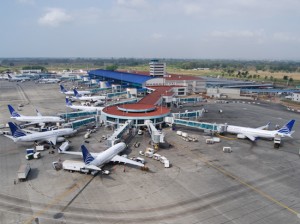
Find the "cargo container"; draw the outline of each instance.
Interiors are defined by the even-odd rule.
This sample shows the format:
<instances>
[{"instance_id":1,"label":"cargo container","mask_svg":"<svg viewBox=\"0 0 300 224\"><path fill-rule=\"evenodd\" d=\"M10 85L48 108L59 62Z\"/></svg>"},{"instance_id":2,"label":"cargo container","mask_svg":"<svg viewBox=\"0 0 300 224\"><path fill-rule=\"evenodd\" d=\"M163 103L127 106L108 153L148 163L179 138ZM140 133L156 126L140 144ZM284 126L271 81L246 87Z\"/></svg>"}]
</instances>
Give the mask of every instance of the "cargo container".
<instances>
[{"instance_id":1,"label":"cargo container","mask_svg":"<svg viewBox=\"0 0 300 224\"><path fill-rule=\"evenodd\" d=\"M227 153L231 153L232 151L231 147L223 147L223 152Z\"/></svg>"},{"instance_id":2,"label":"cargo container","mask_svg":"<svg viewBox=\"0 0 300 224\"><path fill-rule=\"evenodd\" d=\"M36 153L35 152L35 150L31 148L30 149L26 149L26 154Z\"/></svg>"},{"instance_id":3,"label":"cargo container","mask_svg":"<svg viewBox=\"0 0 300 224\"><path fill-rule=\"evenodd\" d=\"M17 176L20 181L22 181L26 180L31 169L30 164L21 164L17 173Z\"/></svg>"},{"instance_id":4,"label":"cargo container","mask_svg":"<svg viewBox=\"0 0 300 224\"><path fill-rule=\"evenodd\" d=\"M35 150L38 151L44 151L44 149L45 149L43 145L39 145L35 147Z\"/></svg>"},{"instance_id":5,"label":"cargo container","mask_svg":"<svg viewBox=\"0 0 300 224\"><path fill-rule=\"evenodd\" d=\"M86 169L85 167L85 163L82 161L70 160L66 160L62 162L62 167L63 169L68 171L71 172L75 171L85 173L89 173L90 170Z\"/></svg>"},{"instance_id":6,"label":"cargo container","mask_svg":"<svg viewBox=\"0 0 300 224\"><path fill-rule=\"evenodd\" d=\"M176 131L177 135L181 136L182 135L182 131L177 131L177 133Z\"/></svg>"}]
</instances>

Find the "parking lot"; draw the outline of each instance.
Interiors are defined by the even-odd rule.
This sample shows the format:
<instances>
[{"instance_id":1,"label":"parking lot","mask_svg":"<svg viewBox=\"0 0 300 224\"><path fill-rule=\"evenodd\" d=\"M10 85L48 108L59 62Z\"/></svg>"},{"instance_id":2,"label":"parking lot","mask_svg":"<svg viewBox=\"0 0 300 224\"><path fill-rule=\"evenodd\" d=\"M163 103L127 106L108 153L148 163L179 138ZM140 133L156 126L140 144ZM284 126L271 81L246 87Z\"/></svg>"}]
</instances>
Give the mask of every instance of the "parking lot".
<instances>
[{"instance_id":1,"label":"parking lot","mask_svg":"<svg viewBox=\"0 0 300 224\"><path fill-rule=\"evenodd\" d=\"M233 135L221 136L221 143L206 144L207 134L195 129L177 126L175 131L168 127L163 129L166 141L171 144L171 148L161 149L157 152L167 157L173 165L169 168L164 168L161 162L144 157L149 171L143 171L135 167L119 164L110 164L105 168L111 171L109 176L103 175L94 176L77 173L71 173L61 170L56 172L51 165L53 161L69 159L81 159L71 155L49 154L48 150L43 151L41 159L29 161L32 170L27 181L13 184L20 164L29 162L25 159L25 149L32 147L32 143L15 143L8 138L0 135L0 174L2 178L0 193L0 223L35 223L37 217L40 223L182 223L279 223L299 223L300 201L299 188L300 184L299 171L300 166L299 149L300 129L298 124L300 115L281 106L263 102L256 104L245 102L235 103L231 102L224 104L211 102L204 105L208 111L201 120L207 122L225 123L242 126L259 127L271 121L271 130L277 124L281 126L291 119L296 119L293 138L284 139L282 147L277 150L273 148L273 141L259 139L255 142L238 139ZM37 84L33 82L15 83L0 80L0 124L10 121L7 103L16 106L20 103L25 104L20 113L33 116L36 107L44 115L52 115L66 111L64 95L60 93L58 84ZM100 152L106 149L108 144L100 136L112 134L113 131L101 126L96 133L92 133L88 143L84 143L85 130L68 139L72 142L70 150L79 151L82 143L92 152ZM150 139L148 132L134 137L125 153L130 157L139 156L139 151L148 148ZM175 133L179 129L197 138L198 142L186 142ZM231 146L233 153L225 153L221 150L225 146ZM136 141L141 143L137 149L133 145ZM180 109L199 109L192 106Z\"/></svg>"}]
</instances>

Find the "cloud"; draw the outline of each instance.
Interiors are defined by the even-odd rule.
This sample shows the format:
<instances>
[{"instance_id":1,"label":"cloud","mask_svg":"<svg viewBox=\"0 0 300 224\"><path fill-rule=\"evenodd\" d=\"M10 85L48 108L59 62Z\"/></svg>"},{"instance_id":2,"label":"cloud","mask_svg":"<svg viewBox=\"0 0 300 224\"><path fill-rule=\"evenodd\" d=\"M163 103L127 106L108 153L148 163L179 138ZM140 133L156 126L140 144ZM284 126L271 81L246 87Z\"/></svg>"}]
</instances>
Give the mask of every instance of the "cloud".
<instances>
[{"instance_id":1,"label":"cloud","mask_svg":"<svg viewBox=\"0 0 300 224\"><path fill-rule=\"evenodd\" d=\"M63 9L57 8L49 8L44 16L40 17L38 21L40 25L56 27L62 24L63 23L68 22L72 20L72 16L67 14Z\"/></svg>"},{"instance_id":2,"label":"cloud","mask_svg":"<svg viewBox=\"0 0 300 224\"><path fill-rule=\"evenodd\" d=\"M202 11L202 7L198 4L192 3L186 3L188 4L184 4L183 7L185 14L190 15L196 14L201 12Z\"/></svg>"},{"instance_id":3,"label":"cloud","mask_svg":"<svg viewBox=\"0 0 300 224\"><path fill-rule=\"evenodd\" d=\"M152 39L158 40L163 38L165 36L159 33L153 33L151 36Z\"/></svg>"},{"instance_id":4,"label":"cloud","mask_svg":"<svg viewBox=\"0 0 300 224\"><path fill-rule=\"evenodd\" d=\"M273 36L274 40L281 42L291 42L291 41L295 42L299 42L300 40L300 38L293 35L293 34L281 32L276 32L278 33L274 33Z\"/></svg>"},{"instance_id":5,"label":"cloud","mask_svg":"<svg viewBox=\"0 0 300 224\"><path fill-rule=\"evenodd\" d=\"M263 38L265 37L265 33L264 30L251 31L249 30L230 30L228 31L215 31L211 32L210 36L218 38Z\"/></svg>"}]
</instances>

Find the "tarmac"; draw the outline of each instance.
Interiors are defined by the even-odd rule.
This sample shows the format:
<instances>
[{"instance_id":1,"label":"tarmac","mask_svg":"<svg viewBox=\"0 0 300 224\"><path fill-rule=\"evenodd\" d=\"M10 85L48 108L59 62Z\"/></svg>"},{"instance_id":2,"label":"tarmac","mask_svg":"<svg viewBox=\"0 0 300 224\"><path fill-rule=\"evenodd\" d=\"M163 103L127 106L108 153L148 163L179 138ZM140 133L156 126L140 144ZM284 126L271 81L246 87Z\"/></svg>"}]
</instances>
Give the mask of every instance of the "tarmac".
<instances>
[{"instance_id":1,"label":"tarmac","mask_svg":"<svg viewBox=\"0 0 300 224\"><path fill-rule=\"evenodd\" d=\"M271 121L271 130L277 124L281 126L291 119L296 119L293 138L284 139L283 144L278 150L273 148L273 141L259 139L254 143L246 139L238 139L233 135L221 136L221 142L208 145L205 140L211 137L199 130L177 126L175 130L164 128L165 140L172 145L167 149L160 149L158 153L167 157L173 165L169 168L164 168L161 162L145 157L146 164L150 171L144 171L132 166L120 164L109 164L105 167L111 172L109 176L100 174L96 176L67 172L63 170L57 171L52 168L52 161L71 159L80 159L73 156L55 153L50 155L48 150L42 151L41 159L26 161L25 156L25 149L34 147L32 143L16 143L4 136L0 136L0 223L39 223L43 224L76 223L152 223L171 224L175 223L202 224L215 224L228 223L243 224L266 223L278 224L287 223L292 224L300 222L298 215L300 211L300 171L299 145L300 133L299 121L300 114L286 110L286 107L266 102L236 101L223 104L211 102L204 105L186 105L181 111L188 109L200 109L204 106L208 111L201 120L207 122L225 123L242 126L259 127ZM36 107L44 115L54 115L66 111L64 95L60 93L58 84L36 84L32 82L19 83L4 81L0 81L0 125L10 120L7 103L17 107L20 103L25 104L20 113L33 116ZM92 133L88 143L84 143L84 130L69 138L71 142L70 150L78 151L83 142L91 152L100 152L107 148L106 140L100 140L103 135L113 134L111 130L101 126L96 133ZM147 132L133 138L125 152L129 157L138 156L138 152L149 147L150 136ZM14 183L17 178L17 171L21 163L29 163L32 169L27 181ZM197 138L198 142L186 142L175 133L179 129ZM223 146L230 146L234 152L225 154L222 150ZM136 141L141 143L137 149L133 145ZM220 108L223 112L219 113Z\"/></svg>"}]
</instances>

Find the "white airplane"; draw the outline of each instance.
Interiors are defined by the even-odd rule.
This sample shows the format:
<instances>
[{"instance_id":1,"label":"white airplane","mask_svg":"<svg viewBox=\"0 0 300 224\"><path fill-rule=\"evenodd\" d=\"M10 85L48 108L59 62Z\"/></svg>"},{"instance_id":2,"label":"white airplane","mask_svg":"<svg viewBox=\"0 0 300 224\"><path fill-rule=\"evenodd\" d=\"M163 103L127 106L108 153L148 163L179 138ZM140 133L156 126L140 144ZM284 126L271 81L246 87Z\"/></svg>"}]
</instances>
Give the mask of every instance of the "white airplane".
<instances>
[{"instance_id":1,"label":"white airplane","mask_svg":"<svg viewBox=\"0 0 300 224\"><path fill-rule=\"evenodd\" d=\"M51 123L64 122L64 119L61 118L56 116L42 116L41 113L38 112L38 110L36 110L38 116L26 116L22 115L15 111L15 109L10 105L8 105L8 108L10 112L12 118L18 121L25 122L30 122L30 124L38 124L42 125L45 123Z\"/></svg>"},{"instance_id":2,"label":"white airplane","mask_svg":"<svg viewBox=\"0 0 300 224\"><path fill-rule=\"evenodd\" d=\"M68 99L67 97L66 100L66 106L70 108L75 110L79 110L91 112L96 111L102 111L104 107L87 106L77 105L72 105L72 104Z\"/></svg>"},{"instance_id":3,"label":"white airplane","mask_svg":"<svg viewBox=\"0 0 300 224\"><path fill-rule=\"evenodd\" d=\"M8 80L11 81L22 82L30 80L30 78L28 77L15 77L17 76L12 77L9 73L8 76Z\"/></svg>"},{"instance_id":4,"label":"white airplane","mask_svg":"<svg viewBox=\"0 0 300 224\"><path fill-rule=\"evenodd\" d=\"M228 125L227 128L227 132L230 133L237 134L237 138L245 139L246 138L251 139L249 140L254 141L258 138L274 139L275 136L286 137L291 137L294 132L292 129L295 122L295 120L291 120L281 128L278 130L262 130L266 128L266 126L264 126L257 128L253 128L237 126Z\"/></svg>"},{"instance_id":5,"label":"white airplane","mask_svg":"<svg viewBox=\"0 0 300 224\"><path fill-rule=\"evenodd\" d=\"M74 94L76 98L74 99L77 99L81 101L86 101L95 102L99 100L105 100L106 98L106 96L82 96L82 95L78 93L76 89L72 90L74 91Z\"/></svg>"},{"instance_id":6,"label":"white airplane","mask_svg":"<svg viewBox=\"0 0 300 224\"><path fill-rule=\"evenodd\" d=\"M60 79L50 78L49 79L45 78L46 79L39 79L38 82L41 83L49 84L50 83L57 83L61 81Z\"/></svg>"},{"instance_id":7,"label":"white airplane","mask_svg":"<svg viewBox=\"0 0 300 224\"><path fill-rule=\"evenodd\" d=\"M23 130L18 127L15 123L9 122L8 122L11 132L12 136L6 135L5 136L10 138L15 142L21 142L42 141L46 141L50 143L51 144L56 145L56 142L60 142L65 140L62 136L66 136L71 135L77 132L77 131L71 128L65 128L56 130L52 130L43 132L27 133Z\"/></svg>"},{"instance_id":8,"label":"white airplane","mask_svg":"<svg viewBox=\"0 0 300 224\"><path fill-rule=\"evenodd\" d=\"M144 164L139 162L134 161L118 155L121 152L126 148L126 144L122 142L116 144L104 151L99 153L90 153L84 145L81 145L81 148L82 152L76 152L62 151L61 149L60 153L75 155L79 155L83 157L83 160L85 164L85 169L96 170L101 171L101 169L106 163L113 162L126 163L145 168Z\"/></svg>"},{"instance_id":9,"label":"white airplane","mask_svg":"<svg viewBox=\"0 0 300 224\"><path fill-rule=\"evenodd\" d=\"M60 90L60 92L65 94L66 95L73 95L74 93L74 91L68 91L65 89L63 85L60 85L61 92ZM87 90L85 91L76 91L80 94L85 95L91 94L91 92Z\"/></svg>"}]
</instances>

